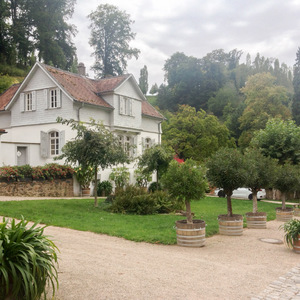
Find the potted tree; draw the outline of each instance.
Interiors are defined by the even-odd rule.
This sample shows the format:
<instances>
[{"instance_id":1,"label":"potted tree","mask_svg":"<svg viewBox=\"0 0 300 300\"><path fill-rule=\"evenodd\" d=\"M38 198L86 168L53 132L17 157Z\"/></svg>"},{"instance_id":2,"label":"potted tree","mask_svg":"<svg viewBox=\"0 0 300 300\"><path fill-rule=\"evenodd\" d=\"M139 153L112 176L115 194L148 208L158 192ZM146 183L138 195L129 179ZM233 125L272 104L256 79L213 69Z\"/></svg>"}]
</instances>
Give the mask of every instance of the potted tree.
<instances>
[{"instance_id":1,"label":"potted tree","mask_svg":"<svg viewBox=\"0 0 300 300\"><path fill-rule=\"evenodd\" d=\"M293 249L296 253L300 254L300 220L296 219L293 219L289 221L280 226L280 228L284 230L285 234L284 235L284 239L288 247L293 248Z\"/></svg>"},{"instance_id":2,"label":"potted tree","mask_svg":"<svg viewBox=\"0 0 300 300\"><path fill-rule=\"evenodd\" d=\"M251 190L252 194L253 208L252 212L246 212L247 228L266 229L267 219L267 214L264 212L258 212L257 194L260 189L265 188L271 187L275 178L275 172L277 164L275 160L265 156L257 149L248 149L244 155L245 161L246 173L245 186Z\"/></svg>"},{"instance_id":3,"label":"potted tree","mask_svg":"<svg viewBox=\"0 0 300 300\"><path fill-rule=\"evenodd\" d=\"M93 178L94 173L94 169L91 167L86 167L81 166L74 168L74 173L77 180L80 185L82 194L82 196L90 196L90 184Z\"/></svg>"},{"instance_id":4,"label":"potted tree","mask_svg":"<svg viewBox=\"0 0 300 300\"><path fill-rule=\"evenodd\" d=\"M218 216L219 226L219 230L220 234L227 235L242 235L243 231L243 216L238 214L233 214L232 210L232 206L231 197L234 190L240 187L244 187L246 176L246 170L244 166L244 158L242 154L235 149L227 148L222 148L215 153L214 153L207 163L207 176L210 183L224 190L227 200L227 214L223 214Z\"/></svg>"},{"instance_id":5,"label":"potted tree","mask_svg":"<svg viewBox=\"0 0 300 300\"><path fill-rule=\"evenodd\" d=\"M178 201L185 203L186 209L186 220L182 220L176 221L177 240L177 244L181 246L198 247L204 246L205 240L205 221L201 220L193 220L191 209L191 200L198 200L204 197L208 186L204 168L198 165L195 161L188 159L185 163L180 163L174 160L170 163L168 168L162 179L164 186L168 191L172 197Z\"/></svg>"},{"instance_id":6,"label":"potted tree","mask_svg":"<svg viewBox=\"0 0 300 300\"><path fill-rule=\"evenodd\" d=\"M276 178L274 183L274 187L280 191L281 193L282 206L276 208L276 220L286 222L293 218L293 207L286 207L286 195L291 191L295 191L299 184L298 168L294 165L289 164L291 163L285 163L287 164L277 166Z\"/></svg>"}]
</instances>

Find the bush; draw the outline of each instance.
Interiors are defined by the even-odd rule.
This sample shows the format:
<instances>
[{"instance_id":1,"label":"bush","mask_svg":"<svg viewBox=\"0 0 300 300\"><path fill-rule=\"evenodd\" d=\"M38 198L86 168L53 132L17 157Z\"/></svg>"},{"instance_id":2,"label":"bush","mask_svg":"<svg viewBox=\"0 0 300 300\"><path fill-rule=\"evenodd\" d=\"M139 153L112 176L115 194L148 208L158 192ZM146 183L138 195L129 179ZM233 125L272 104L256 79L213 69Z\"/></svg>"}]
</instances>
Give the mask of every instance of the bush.
<instances>
[{"instance_id":1,"label":"bush","mask_svg":"<svg viewBox=\"0 0 300 300\"><path fill-rule=\"evenodd\" d=\"M0 179L8 181L16 181L16 180L19 175L17 167L5 166L0 168Z\"/></svg>"},{"instance_id":2,"label":"bush","mask_svg":"<svg viewBox=\"0 0 300 300\"><path fill-rule=\"evenodd\" d=\"M45 227L36 227L37 223L28 228L28 221L22 220L17 225L13 219L9 227L9 222L3 218L3 222L0 225L0 300L8 299L25 300L37 300L44 294L47 285L51 284L54 296L56 288L58 285L58 275L56 267L57 261L57 257L56 250L58 250L54 243L46 237L43 233Z\"/></svg>"},{"instance_id":3,"label":"bush","mask_svg":"<svg viewBox=\"0 0 300 300\"><path fill-rule=\"evenodd\" d=\"M178 209L182 209L182 204L173 201L168 193L163 191L157 191L152 193L148 193L142 189L138 188L134 186L127 186L124 191L118 191L113 199L112 205L110 208L111 211L117 213L124 213L131 214L146 215L160 213L169 213Z\"/></svg>"},{"instance_id":4,"label":"bush","mask_svg":"<svg viewBox=\"0 0 300 300\"><path fill-rule=\"evenodd\" d=\"M162 187L159 181L157 184L157 182L153 182L149 185L148 190L149 192L153 192L157 191L162 190Z\"/></svg>"},{"instance_id":5,"label":"bush","mask_svg":"<svg viewBox=\"0 0 300 300\"><path fill-rule=\"evenodd\" d=\"M102 196L104 194L105 196L109 196L111 194L112 190L112 184L108 181L101 181L103 182L99 182L97 188L97 194L98 196Z\"/></svg>"},{"instance_id":6,"label":"bush","mask_svg":"<svg viewBox=\"0 0 300 300\"><path fill-rule=\"evenodd\" d=\"M27 164L25 165L19 166L17 167L19 172L19 176L20 174L22 178L32 178L32 171L33 171L31 166Z\"/></svg>"}]
</instances>

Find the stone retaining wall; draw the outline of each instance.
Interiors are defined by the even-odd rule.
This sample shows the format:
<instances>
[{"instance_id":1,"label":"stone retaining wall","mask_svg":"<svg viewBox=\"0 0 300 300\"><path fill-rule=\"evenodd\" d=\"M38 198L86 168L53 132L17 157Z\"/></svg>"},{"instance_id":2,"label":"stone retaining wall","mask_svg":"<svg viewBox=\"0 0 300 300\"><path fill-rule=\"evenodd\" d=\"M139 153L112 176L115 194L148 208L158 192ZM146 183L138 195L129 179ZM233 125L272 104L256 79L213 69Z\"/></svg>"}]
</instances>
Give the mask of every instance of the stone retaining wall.
<instances>
[{"instance_id":1,"label":"stone retaining wall","mask_svg":"<svg viewBox=\"0 0 300 300\"><path fill-rule=\"evenodd\" d=\"M36 181L32 181L4 182L0 182L0 196L8 196L41 197L74 197L73 186L73 180L71 177L70 179L50 180Z\"/></svg>"}]
</instances>

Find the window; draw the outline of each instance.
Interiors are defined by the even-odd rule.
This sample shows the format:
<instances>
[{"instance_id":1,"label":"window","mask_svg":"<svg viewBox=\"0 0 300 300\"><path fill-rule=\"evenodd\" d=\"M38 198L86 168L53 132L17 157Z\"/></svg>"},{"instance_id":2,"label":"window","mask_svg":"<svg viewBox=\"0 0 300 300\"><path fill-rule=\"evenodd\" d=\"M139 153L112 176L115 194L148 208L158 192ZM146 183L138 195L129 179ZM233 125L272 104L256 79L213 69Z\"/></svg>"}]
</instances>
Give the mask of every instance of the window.
<instances>
[{"instance_id":1,"label":"window","mask_svg":"<svg viewBox=\"0 0 300 300\"><path fill-rule=\"evenodd\" d=\"M44 91L44 95L45 99L47 102L47 108L50 109L60 108L61 106L61 101L60 90L57 88L53 88L51 89L45 89Z\"/></svg>"},{"instance_id":2,"label":"window","mask_svg":"<svg viewBox=\"0 0 300 300\"><path fill-rule=\"evenodd\" d=\"M59 153L59 132L54 131L49 133L50 139L50 155L53 156L58 155Z\"/></svg>"},{"instance_id":3,"label":"window","mask_svg":"<svg viewBox=\"0 0 300 300\"><path fill-rule=\"evenodd\" d=\"M57 90L55 89L51 89L50 92L50 98L49 107L52 108L56 108L58 107Z\"/></svg>"},{"instance_id":4,"label":"window","mask_svg":"<svg viewBox=\"0 0 300 300\"><path fill-rule=\"evenodd\" d=\"M134 142L134 137L133 137L129 135L125 136L121 135L118 136L119 140L119 144L121 148L122 147L128 156L132 156L134 152L133 150Z\"/></svg>"},{"instance_id":5,"label":"window","mask_svg":"<svg viewBox=\"0 0 300 300\"><path fill-rule=\"evenodd\" d=\"M25 97L25 111L32 111L32 104L33 100L32 93L27 93Z\"/></svg>"},{"instance_id":6,"label":"window","mask_svg":"<svg viewBox=\"0 0 300 300\"><path fill-rule=\"evenodd\" d=\"M123 96L120 96L119 103L119 112L122 116L123 115L133 116L133 112L132 107L133 99L128 98Z\"/></svg>"},{"instance_id":7,"label":"window","mask_svg":"<svg viewBox=\"0 0 300 300\"><path fill-rule=\"evenodd\" d=\"M61 149L64 145L65 141L65 131L58 131L54 129L55 130L50 130L49 132L45 132L41 131L41 142L40 151L41 157L46 158L50 158L57 155L61 154Z\"/></svg>"},{"instance_id":8,"label":"window","mask_svg":"<svg viewBox=\"0 0 300 300\"><path fill-rule=\"evenodd\" d=\"M20 96L20 111L23 112L28 112L35 111L36 109L36 91L32 91L32 92L21 93Z\"/></svg>"},{"instance_id":9,"label":"window","mask_svg":"<svg viewBox=\"0 0 300 300\"><path fill-rule=\"evenodd\" d=\"M152 139L148 137L146 138L142 138L142 147L144 152L147 149L151 148L155 143L155 139Z\"/></svg>"},{"instance_id":10,"label":"window","mask_svg":"<svg viewBox=\"0 0 300 300\"><path fill-rule=\"evenodd\" d=\"M151 146L152 140L150 138L146 138L145 140L145 144L144 148L147 149L149 149Z\"/></svg>"}]
</instances>

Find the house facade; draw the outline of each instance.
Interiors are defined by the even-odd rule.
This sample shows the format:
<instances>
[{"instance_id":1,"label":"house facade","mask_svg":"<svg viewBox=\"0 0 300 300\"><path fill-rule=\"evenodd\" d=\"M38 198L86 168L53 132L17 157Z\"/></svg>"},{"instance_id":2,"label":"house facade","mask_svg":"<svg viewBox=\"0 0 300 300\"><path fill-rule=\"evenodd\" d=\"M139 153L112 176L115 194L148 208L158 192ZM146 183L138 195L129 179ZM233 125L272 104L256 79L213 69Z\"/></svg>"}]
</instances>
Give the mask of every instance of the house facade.
<instances>
[{"instance_id":1,"label":"house facade","mask_svg":"<svg viewBox=\"0 0 300 300\"><path fill-rule=\"evenodd\" d=\"M121 146L128 150L128 145L135 145L134 151L130 154L134 157L141 155L146 148L161 142L161 123L164 119L162 115L149 104L139 88L137 83L133 76L129 74L97 80L91 79L81 75L68 72L37 62L21 84L14 85L0 95L0 128L2 133L0 137L0 165L21 165L28 164L35 166L53 162L55 157L60 154L62 148L66 142L73 139L76 134L69 126L57 123L57 117L75 120L88 123L91 118L101 122L109 129L117 135ZM107 180L111 170L104 170L99 175L99 180ZM133 172L134 168L134 163L128 166L131 172L131 182L134 182ZM54 161L61 164L65 161Z\"/></svg>"}]
</instances>

